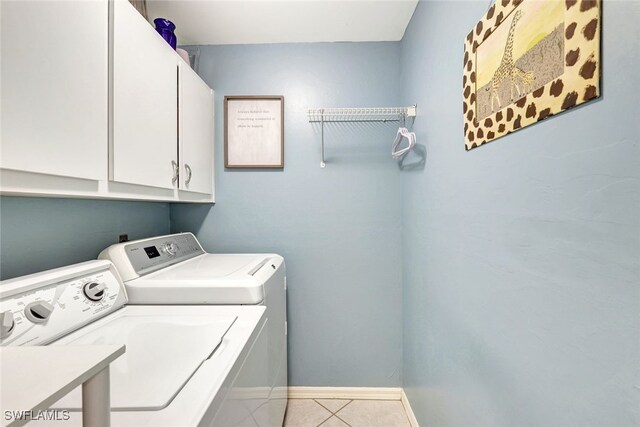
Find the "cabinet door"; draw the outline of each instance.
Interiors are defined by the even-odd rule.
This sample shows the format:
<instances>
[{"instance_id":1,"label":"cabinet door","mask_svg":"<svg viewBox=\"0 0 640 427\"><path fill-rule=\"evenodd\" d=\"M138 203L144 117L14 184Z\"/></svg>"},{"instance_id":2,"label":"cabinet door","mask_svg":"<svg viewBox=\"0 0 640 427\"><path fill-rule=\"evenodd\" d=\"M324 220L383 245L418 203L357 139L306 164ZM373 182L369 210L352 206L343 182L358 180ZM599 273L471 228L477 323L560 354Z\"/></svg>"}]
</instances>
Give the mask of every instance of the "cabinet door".
<instances>
[{"instance_id":1,"label":"cabinet door","mask_svg":"<svg viewBox=\"0 0 640 427\"><path fill-rule=\"evenodd\" d=\"M0 168L93 180L107 179L107 138L108 120L107 107L108 85L108 1L0 1L1 74L0 139Z\"/></svg>"},{"instance_id":2,"label":"cabinet door","mask_svg":"<svg viewBox=\"0 0 640 427\"><path fill-rule=\"evenodd\" d=\"M214 135L213 131L214 113L213 92L187 64L180 64L180 105L180 189L207 194L213 194L213 157Z\"/></svg>"},{"instance_id":3,"label":"cabinet door","mask_svg":"<svg viewBox=\"0 0 640 427\"><path fill-rule=\"evenodd\" d=\"M174 164L177 169L177 69L179 57L151 26L127 0L112 0L112 71L113 75L112 98L112 134L110 144L110 179L114 181L164 188L173 188L177 186L174 176Z\"/></svg>"}]
</instances>

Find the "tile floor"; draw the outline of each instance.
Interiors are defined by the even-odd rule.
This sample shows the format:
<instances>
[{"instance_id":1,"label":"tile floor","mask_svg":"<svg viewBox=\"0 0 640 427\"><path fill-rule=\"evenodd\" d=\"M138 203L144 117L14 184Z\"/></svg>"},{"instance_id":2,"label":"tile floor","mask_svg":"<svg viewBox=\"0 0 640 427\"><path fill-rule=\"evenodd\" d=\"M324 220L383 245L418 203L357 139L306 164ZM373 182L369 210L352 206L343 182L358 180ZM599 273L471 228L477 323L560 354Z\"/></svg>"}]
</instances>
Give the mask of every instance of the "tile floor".
<instances>
[{"instance_id":1,"label":"tile floor","mask_svg":"<svg viewBox=\"0 0 640 427\"><path fill-rule=\"evenodd\" d=\"M284 427L404 427L411 427L408 418L401 402L396 400L352 400L330 399L290 399L285 420Z\"/></svg>"}]
</instances>

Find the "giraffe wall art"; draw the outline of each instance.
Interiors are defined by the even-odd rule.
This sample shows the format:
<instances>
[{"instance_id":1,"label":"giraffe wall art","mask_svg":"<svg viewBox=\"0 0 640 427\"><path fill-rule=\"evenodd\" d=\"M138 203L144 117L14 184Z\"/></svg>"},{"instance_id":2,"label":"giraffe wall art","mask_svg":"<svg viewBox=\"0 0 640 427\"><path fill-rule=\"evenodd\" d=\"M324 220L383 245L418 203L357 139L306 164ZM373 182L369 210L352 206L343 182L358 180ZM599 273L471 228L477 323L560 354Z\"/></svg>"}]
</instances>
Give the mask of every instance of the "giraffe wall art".
<instances>
[{"instance_id":1,"label":"giraffe wall art","mask_svg":"<svg viewBox=\"0 0 640 427\"><path fill-rule=\"evenodd\" d=\"M463 76L463 104L465 148L469 150L600 96L600 0L497 0L466 37Z\"/></svg>"}]
</instances>

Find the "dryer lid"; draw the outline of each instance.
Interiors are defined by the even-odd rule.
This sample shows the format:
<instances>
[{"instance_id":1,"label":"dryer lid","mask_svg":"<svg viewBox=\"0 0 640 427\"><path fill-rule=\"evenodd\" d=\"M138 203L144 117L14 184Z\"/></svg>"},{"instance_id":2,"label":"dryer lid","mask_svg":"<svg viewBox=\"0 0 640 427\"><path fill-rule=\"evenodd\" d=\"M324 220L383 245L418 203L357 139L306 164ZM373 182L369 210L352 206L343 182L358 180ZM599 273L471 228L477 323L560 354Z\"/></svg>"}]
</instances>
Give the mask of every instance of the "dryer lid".
<instances>
[{"instance_id":1,"label":"dryer lid","mask_svg":"<svg viewBox=\"0 0 640 427\"><path fill-rule=\"evenodd\" d=\"M158 271L145 276L143 280L155 280L180 282L189 281L201 281L212 282L218 279L232 278L237 279L250 278L253 272L257 269L262 266L265 260L271 257L265 254L205 254Z\"/></svg>"},{"instance_id":2,"label":"dryer lid","mask_svg":"<svg viewBox=\"0 0 640 427\"><path fill-rule=\"evenodd\" d=\"M171 266L125 283L130 304L261 304L269 291L264 286L274 274L276 274L283 263L282 258L273 254L206 254Z\"/></svg>"},{"instance_id":3,"label":"dryer lid","mask_svg":"<svg viewBox=\"0 0 640 427\"><path fill-rule=\"evenodd\" d=\"M208 316L178 316L146 315L142 314L130 315L125 314L112 319L96 328L91 325L56 342L51 345L83 345L126 344L126 353L110 365L112 410L158 410L167 406L179 392L204 361L209 358L220 344L223 337L236 320L237 316L224 316L212 318ZM55 408L78 410L82 409L80 388L77 388L55 404Z\"/></svg>"}]
</instances>

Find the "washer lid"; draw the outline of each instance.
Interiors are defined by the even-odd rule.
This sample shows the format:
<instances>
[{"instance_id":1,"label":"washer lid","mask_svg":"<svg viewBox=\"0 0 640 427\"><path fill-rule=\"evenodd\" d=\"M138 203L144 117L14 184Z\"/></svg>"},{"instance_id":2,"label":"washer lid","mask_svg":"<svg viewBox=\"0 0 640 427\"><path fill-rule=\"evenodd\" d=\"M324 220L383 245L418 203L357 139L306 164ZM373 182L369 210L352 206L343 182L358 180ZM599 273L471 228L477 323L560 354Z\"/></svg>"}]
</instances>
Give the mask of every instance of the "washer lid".
<instances>
[{"instance_id":1,"label":"washer lid","mask_svg":"<svg viewBox=\"0 0 640 427\"><path fill-rule=\"evenodd\" d=\"M170 316L134 314L127 314L114 318L96 328L86 327L52 344L53 345L83 345L126 344L126 353L110 365L111 391L111 405L113 411L140 410L158 410L167 406L179 392L204 361L209 358L220 344L223 337L236 320L237 316L224 316L212 318L208 316ZM81 390L77 388L54 405L53 407L74 410L81 410Z\"/></svg>"}]
</instances>

